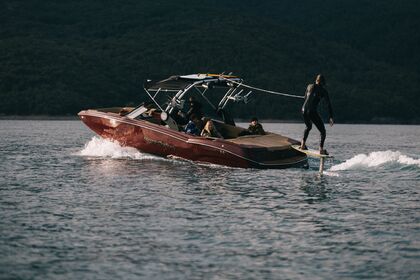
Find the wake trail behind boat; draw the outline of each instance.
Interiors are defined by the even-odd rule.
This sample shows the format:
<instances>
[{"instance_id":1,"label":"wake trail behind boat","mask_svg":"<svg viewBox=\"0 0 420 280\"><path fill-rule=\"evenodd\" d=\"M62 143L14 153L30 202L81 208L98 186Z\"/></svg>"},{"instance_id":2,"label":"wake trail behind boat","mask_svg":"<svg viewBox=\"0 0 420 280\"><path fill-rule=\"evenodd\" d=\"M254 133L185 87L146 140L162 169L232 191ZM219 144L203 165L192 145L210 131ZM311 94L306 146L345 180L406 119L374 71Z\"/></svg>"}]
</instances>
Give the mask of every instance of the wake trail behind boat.
<instances>
[{"instance_id":1,"label":"wake trail behind boat","mask_svg":"<svg viewBox=\"0 0 420 280\"><path fill-rule=\"evenodd\" d=\"M401 167L408 166L412 166L420 168L420 159L415 159L401 153L402 152L389 150L387 151L378 151L372 152L368 154L359 154L349 159L342 163L333 166L327 171L337 171L352 170L373 169L384 166L393 165L398 165Z\"/></svg>"}]
</instances>

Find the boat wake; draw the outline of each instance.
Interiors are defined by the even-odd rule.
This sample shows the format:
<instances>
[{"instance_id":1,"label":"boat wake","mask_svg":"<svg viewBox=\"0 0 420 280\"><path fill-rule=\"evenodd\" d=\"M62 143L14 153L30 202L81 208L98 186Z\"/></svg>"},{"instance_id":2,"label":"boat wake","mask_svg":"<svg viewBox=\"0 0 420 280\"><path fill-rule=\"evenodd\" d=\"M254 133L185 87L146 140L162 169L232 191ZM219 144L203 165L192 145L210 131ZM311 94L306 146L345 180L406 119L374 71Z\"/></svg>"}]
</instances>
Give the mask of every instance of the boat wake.
<instances>
[{"instance_id":1,"label":"boat wake","mask_svg":"<svg viewBox=\"0 0 420 280\"><path fill-rule=\"evenodd\" d=\"M183 163L195 163L189 160L173 156L169 156L168 158L160 157L152 155L139 152L137 149L130 147L124 147L120 146L118 142L111 141L95 136L87 143L86 143L83 149L75 154L80 156L104 158L121 159L149 160L173 161L178 164ZM202 162L196 162L196 165L204 167L220 169L235 169L237 168Z\"/></svg>"},{"instance_id":2,"label":"boat wake","mask_svg":"<svg viewBox=\"0 0 420 280\"><path fill-rule=\"evenodd\" d=\"M408 166L419 167L420 169L420 159L415 159L407 156L398 151L389 151L380 151L372 152L368 154L359 154L348 160L342 163L333 166L327 171L338 171L351 170L370 169L374 169L380 167L392 165L397 165L400 167Z\"/></svg>"},{"instance_id":3,"label":"boat wake","mask_svg":"<svg viewBox=\"0 0 420 280\"><path fill-rule=\"evenodd\" d=\"M124 147L120 146L117 142L113 142L96 136L94 136L85 146L81 151L76 154L89 157L103 157L115 159L126 158L134 159L138 160L151 159L160 159L160 158L152 155L146 154L140 152L136 149L131 147Z\"/></svg>"}]
</instances>

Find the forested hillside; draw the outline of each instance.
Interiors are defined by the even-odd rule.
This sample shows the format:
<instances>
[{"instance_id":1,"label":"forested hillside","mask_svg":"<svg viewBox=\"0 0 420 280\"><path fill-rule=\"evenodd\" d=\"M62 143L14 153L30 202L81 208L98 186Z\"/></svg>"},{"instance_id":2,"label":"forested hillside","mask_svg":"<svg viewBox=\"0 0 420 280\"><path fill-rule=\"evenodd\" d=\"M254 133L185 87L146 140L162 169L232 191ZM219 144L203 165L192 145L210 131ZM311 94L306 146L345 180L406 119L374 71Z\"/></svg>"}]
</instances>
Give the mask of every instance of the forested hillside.
<instances>
[{"instance_id":1,"label":"forested hillside","mask_svg":"<svg viewBox=\"0 0 420 280\"><path fill-rule=\"evenodd\" d=\"M0 2L0 115L73 115L82 109L133 104L146 100L142 87L143 81L148 78L157 79L176 74L233 72L243 77L247 83L259 87L302 95L307 84L313 81L314 75L321 71L326 76L337 122L387 122L420 123L420 91L420 11L418 1L413 0L399 1L390 0L376 1L337 1L333 0L315 1L262 1L240 0L186 1L133 0L127 1L83 0L63 1L10 0ZM232 108L240 118L253 114L261 118L298 119L302 100L259 94L250 105Z\"/></svg>"}]
</instances>

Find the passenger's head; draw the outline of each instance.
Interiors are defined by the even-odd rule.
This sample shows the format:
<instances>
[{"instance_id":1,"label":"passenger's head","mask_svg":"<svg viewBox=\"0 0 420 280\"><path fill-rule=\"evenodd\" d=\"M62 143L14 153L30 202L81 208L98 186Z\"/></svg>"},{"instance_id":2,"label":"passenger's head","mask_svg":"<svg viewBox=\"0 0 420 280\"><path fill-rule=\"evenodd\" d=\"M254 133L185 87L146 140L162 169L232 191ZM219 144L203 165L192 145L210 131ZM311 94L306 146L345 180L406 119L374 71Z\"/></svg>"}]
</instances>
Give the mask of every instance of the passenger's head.
<instances>
[{"instance_id":1,"label":"passenger's head","mask_svg":"<svg viewBox=\"0 0 420 280\"><path fill-rule=\"evenodd\" d=\"M210 132L210 131L214 129L214 122L213 124L212 120L209 119L205 124L205 129Z\"/></svg>"},{"instance_id":2,"label":"passenger's head","mask_svg":"<svg viewBox=\"0 0 420 280\"><path fill-rule=\"evenodd\" d=\"M326 81L324 76L322 74L318 74L316 77L315 82L317 84L324 86L326 85Z\"/></svg>"},{"instance_id":3,"label":"passenger's head","mask_svg":"<svg viewBox=\"0 0 420 280\"><path fill-rule=\"evenodd\" d=\"M255 125L259 122L258 121L257 117L253 117L251 120L251 124L254 125Z\"/></svg>"}]
</instances>

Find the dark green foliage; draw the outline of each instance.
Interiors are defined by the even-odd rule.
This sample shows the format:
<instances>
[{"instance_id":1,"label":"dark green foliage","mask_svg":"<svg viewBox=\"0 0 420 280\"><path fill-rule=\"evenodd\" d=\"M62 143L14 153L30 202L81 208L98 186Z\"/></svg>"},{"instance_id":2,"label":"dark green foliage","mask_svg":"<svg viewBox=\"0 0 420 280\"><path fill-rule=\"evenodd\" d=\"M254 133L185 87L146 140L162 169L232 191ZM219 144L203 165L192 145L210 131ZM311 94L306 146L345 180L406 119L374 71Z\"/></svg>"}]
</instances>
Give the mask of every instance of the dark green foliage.
<instances>
[{"instance_id":1,"label":"dark green foliage","mask_svg":"<svg viewBox=\"0 0 420 280\"><path fill-rule=\"evenodd\" d=\"M248 0L219 1L151 1L147 0L117 1L94 0L90 1L17 0L0 2L0 114L50 114L57 115L74 114L83 109L90 108L136 104L147 99L141 85L146 78L158 79L177 74L232 71L254 86L303 95L306 85L312 82L318 72L325 73L337 121L346 122L392 121L403 122L419 122L420 98L416 97L420 87L420 54L417 49L420 44L420 11L417 7L417 1L337 1L333 0L315 1L254 1ZM262 118L299 119L302 100L298 100L257 93L258 97L245 107L233 107L235 114L241 117L255 115Z\"/></svg>"}]
</instances>

